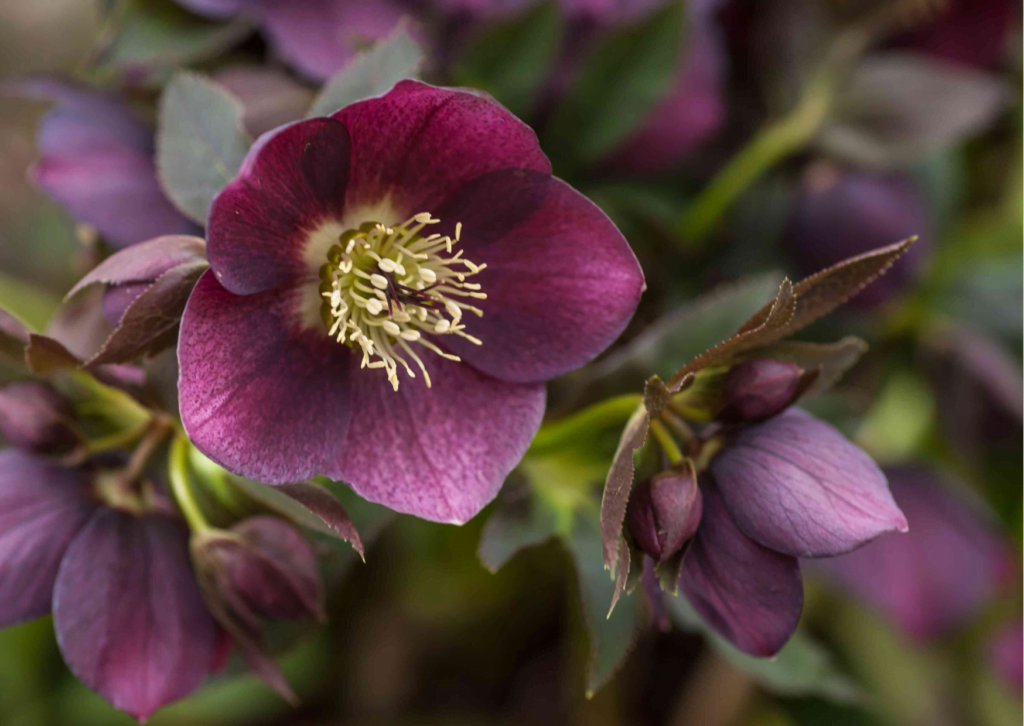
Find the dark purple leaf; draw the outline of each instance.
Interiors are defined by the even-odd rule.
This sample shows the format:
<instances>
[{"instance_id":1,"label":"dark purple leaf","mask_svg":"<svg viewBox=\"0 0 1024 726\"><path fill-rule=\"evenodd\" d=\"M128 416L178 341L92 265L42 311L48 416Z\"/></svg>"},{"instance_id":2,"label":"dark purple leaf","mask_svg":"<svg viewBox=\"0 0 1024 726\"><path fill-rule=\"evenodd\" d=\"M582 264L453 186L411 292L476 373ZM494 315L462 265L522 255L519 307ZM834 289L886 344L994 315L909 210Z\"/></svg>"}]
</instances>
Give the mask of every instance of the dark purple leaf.
<instances>
[{"instance_id":1,"label":"dark purple leaf","mask_svg":"<svg viewBox=\"0 0 1024 726\"><path fill-rule=\"evenodd\" d=\"M102 262L81 279L67 295L66 299L71 297L89 285L100 283L111 285L120 285L128 283L151 283L167 271L182 264L205 261L205 242L202 238L184 235L167 235L139 243L114 254Z\"/></svg>"},{"instance_id":2,"label":"dark purple leaf","mask_svg":"<svg viewBox=\"0 0 1024 726\"><path fill-rule=\"evenodd\" d=\"M340 501L323 487L308 483L295 483L278 486L278 489L296 501L318 517L339 537L352 545L361 558L365 559L364 548L356 528Z\"/></svg>"}]
</instances>

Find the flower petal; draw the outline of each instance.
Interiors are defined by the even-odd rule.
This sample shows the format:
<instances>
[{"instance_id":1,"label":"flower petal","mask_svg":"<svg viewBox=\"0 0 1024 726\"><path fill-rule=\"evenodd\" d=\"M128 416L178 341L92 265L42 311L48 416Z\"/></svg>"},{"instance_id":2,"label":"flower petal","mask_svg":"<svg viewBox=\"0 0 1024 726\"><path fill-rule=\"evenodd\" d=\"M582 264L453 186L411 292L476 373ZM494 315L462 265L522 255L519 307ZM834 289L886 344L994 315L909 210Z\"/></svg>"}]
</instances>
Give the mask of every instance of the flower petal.
<instances>
[{"instance_id":1,"label":"flower petal","mask_svg":"<svg viewBox=\"0 0 1024 726\"><path fill-rule=\"evenodd\" d=\"M801 410L791 409L765 423L745 428L712 462L711 469L725 502L741 530L760 544L794 556L816 557L840 554L860 546L885 532L907 530L907 521L889 492L885 476L868 455L844 438L838 431Z\"/></svg>"},{"instance_id":2,"label":"flower petal","mask_svg":"<svg viewBox=\"0 0 1024 726\"><path fill-rule=\"evenodd\" d=\"M999 535L993 519L973 501L964 486L958 491L927 469L914 466L904 466L886 470L894 497L912 526L906 535L887 535L854 552L839 557L822 559L814 564L817 569L886 614L908 633L921 639L937 636L963 624L991 599L1013 568L1009 547Z\"/></svg>"},{"instance_id":3,"label":"flower petal","mask_svg":"<svg viewBox=\"0 0 1024 726\"><path fill-rule=\"evenodd\" d=\"M348 127L352 140L352 158L346 202L346 209L378 208L386 199L397 218L389 220L376 220L388 224L398 223L419 212L431 211L467 181L488 172L500 169L525 169L550 174L550 164L540 149L535 132L492 99L468 92L434 87L417 81L404 80L386 94L349 105L331 116Z\"/></svg>"},{"instance_id":4,"label":"flower petal","mask_svg":"<svg viewBox=\"0 0 1024 726\"><path fill-rule=\"evenodd\" d=\"M61 560L70 542L86 522L96 507L96 502L90 498L87 478L79 471L63 468L15 450L0 451L0 628L47 614L50 610L54 583Z\"/></svg>"},{"instance_id":5,"label":"flower petal","mask_svg":"<svg viewBox=\"0 0 1024 726\"><path fill-rule=\"evenodd\" d=\"M208 456L236 474L267 483L299 482L319 473L336 457L349 425L349 349L322 332L302 329L294 316L293 299L297 291L275 291L238 297L223 289L209 271L197 282L182 319L178 345L180 406L182 421L191 440Z\"/></svg>"},{"instance_id":6,"label":"flower petal","mask_svg":"<svg viewBox=\"0 0 1024 726\"><path fill-rule=\"evenodd\" d=\"M358 411L359 423L351 427L339 456L325 474L348 483L360 496L398 511L430 520L460 524L469 520L496 496L506 476L522 457L542 421L545 399L544 386L515 384L495 380L465 365L438 359L427 352L425 359L433 386L427 389L421 375L411 380L403 374L399 390L395 392L380 370L360 370L353 356L352 411Z\"/></svg>"},{"instance_id":7,"label":"flower petal","mask_svg":"<svg viewBox=\"0 0 1024 726\"><path fill-rule=\"evenodd\" d=\"M210 670L214 658L215 628L192 573L186 528L164 516L135 516L113 509L100 510L72 542L61 565L54 593L54 623L61 652L72 673L116 707L143 721L163 705L183 697L199 686Z\"/></svg>"},{"instance_id":8,"label":"flower petal","mask_svg":"<svg viewBox=\"0 0 1024 726\"><path fill-rule=\"evenodd\" d=\"M350 140L348 131L342 124L328 118L316 118L284 126L261 137L249 151L238 175L213 201L208 218L208 258L220 281L227 289L237 294L261 292L295 280L309 272L302 258L308 236L325 221L341 217L349 171Z\"/></svg>"},{"instance_id":9,"label":"flower petal","mask_svg":"<svg viewBox=\"0 0 1024 726\"><path fill-rule=\"evenodd\" d=\"M617 338L633 315L644 287L644 275L629 245L611 221L592 202L560 180L534 171L502 170L481 176L466 184L435 212L443 222L431 231L454 235L456 222L461 222L466 258L489 267L474 277L488 298L475 303L484 311L483 317L466 316L467 331L484 342L480 347L454 335L444 340L448 348L478 369L500 379L519 382L542 382L584 365L600 353Z\"/></svg>"},{"instance_id":10,"label":"flower petal","mask_svg":"<svg viewBox=\"0 0 1024 726\"><path fill-rule=\"evenodd\" d=\"M268 2L263 9L264 28L274 48L286 62L304 75L314 80L323 81L340 69L367 43L384 38L396 27L404 12L397 3L385 0L288 0L284 2Z\"/></svg>"},{"instance_id":11,"label":"flower petal","mask_svg":"<svg viewBox=\"0 0 1024 726\"><path fill-rule=\"evenodd\" d=\"M743 652L762 657L772 656L786 643L796 629L802 609L803 593L799 564L795 558L767 549L746 536L737 528L714 485L702 488L704 511L702 522L683 560L679 585L682 592L706 622Z\"/></svg>"}]
</instances>

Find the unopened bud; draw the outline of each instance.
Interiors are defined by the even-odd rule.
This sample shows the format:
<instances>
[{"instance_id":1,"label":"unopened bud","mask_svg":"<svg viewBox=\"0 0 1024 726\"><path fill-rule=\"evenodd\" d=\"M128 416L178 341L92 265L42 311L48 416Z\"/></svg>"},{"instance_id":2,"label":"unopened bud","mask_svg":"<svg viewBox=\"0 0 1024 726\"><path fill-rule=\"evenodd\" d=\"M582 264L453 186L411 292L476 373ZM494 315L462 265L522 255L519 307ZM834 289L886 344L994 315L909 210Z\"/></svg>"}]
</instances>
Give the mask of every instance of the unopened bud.
<instances>
[{"instance_id":1,"label":"unopened bud","mask_svg":"<svg viewBox=\"0 0 1024 726\"><path fill-rule=\"evenodd\" d=\"M269 516L258 516L244 520L227 532L203 533L194 548L197 567L203 572L208 595L214 597L230 610L232 615L254 630L258 627L258 618L281 619L323 618L323 587L317 568L316 558L309 544L295 528L281 519Z\"/></svg>"},{"instance_id":2,"label":"unopened bud","mask_svg":"<svg viewBox=\"0 0 1024 726\"><path fill-rule=\"evenodd\" d=\"M11 445L34 453L55 455L69 453L81 442L74 428L74 411L70 403L46 383L35 381L25 381L12 384L0 390L0 431Z\"/></svg>"},{"instance_id":3,"label":"unopened bud","mask_svg":"<svg viewBox=\"0 0 1024 726\"><path fill-rule=\"evenodd\" d=\"M664 471L636 487L630 499L627 511L627 521L634 540L643 551L657 561L665 561L680 550L687 540L693 536L700 522L702 513L702 499L693 470L689 468L685 471Z\"/></svg>"},{"instance_id":4,"label":"unopened bud","mask_svg":"<svg viewBox=\"0 0 1024 726\"><path fill-rule=\"evenodd\" d=\"M725 387L727 404L717 418L722 421L733 423L764 420L778 414L790 404L800 382L802 371L796 364L774 359L756 359L738 365L729 372Z\"/></svg>"}]
</instances>

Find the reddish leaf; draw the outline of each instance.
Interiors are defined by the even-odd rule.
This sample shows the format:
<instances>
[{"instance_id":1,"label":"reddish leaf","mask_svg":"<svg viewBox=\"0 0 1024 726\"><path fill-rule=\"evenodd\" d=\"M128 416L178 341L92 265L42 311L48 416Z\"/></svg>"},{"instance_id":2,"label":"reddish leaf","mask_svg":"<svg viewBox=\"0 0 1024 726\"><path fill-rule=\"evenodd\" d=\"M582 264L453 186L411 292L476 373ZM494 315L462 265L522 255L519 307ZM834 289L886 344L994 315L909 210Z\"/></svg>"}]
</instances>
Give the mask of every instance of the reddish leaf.
<instances>
[{"instance_id":1,"label":"reddish leaf","mask_svg":"<svg viewBox=\"0 0 1024 726\"><path fill-rule=\"evenodd\" d=\"M187 263L205 262L205 242L202 238L184 235L167 235L143 242L124 249L106 259L81 279L64 298L70 298L89 285L100 283L115 285L154 281L168 270Z\"/></svg>"},{"instance_id":2,"label":"reddish leaf","mask_svg":"<svg viewBox=\"0 0 1024 726\"><path fill-rule=\"evenodd\" d=\"M364 548L355 525L342 505L332 494L322 487L308 483L295 483L282 485L277 488L316 515L338 535L345 541L351 544L358 554L365 560Z\"/></svg>"},{"instance_id":3,"label":"reddish leaf","mask_svg":"<svg viewBox=\"0 0 1024 726\"><path fill-rule=\"evenodd\" d=\"M64 345L53 338L44 335L30 334L28 344L25 349L25 360L30 370L37 374L43 374L59 370L79 367L82 363L78 358L68 351Z\"/></svg>"}]
</instances>

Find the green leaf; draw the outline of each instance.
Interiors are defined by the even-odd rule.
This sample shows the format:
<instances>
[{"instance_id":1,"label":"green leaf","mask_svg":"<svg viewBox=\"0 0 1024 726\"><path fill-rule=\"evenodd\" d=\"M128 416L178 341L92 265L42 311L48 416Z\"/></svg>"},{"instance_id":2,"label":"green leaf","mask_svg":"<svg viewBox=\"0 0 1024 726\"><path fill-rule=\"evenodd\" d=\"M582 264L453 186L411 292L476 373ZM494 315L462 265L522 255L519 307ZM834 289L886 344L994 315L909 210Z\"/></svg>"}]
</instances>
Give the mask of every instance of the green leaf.
<instances>
[{"instance_id":1,"label":"green leaf","mask_svg":"<svg viewBox=\"0 0 1024 726\"><path fill-rule=\"evenodd\" d=\"M159 179L169 197L181 211L200 224L204 224L211 201L237 174L252 141L242 126L243 109L241 103L225 89L207 78L184 71L174 77L164 91L160 104L157 137L157 163Z\"/></svg>"},{"instance_id":2,"label":"green leaf","mask_svg":"<svg viewBox=\"0 0 1024 726\"><path fill-rule=\"evenodd\" d=\"M533 496L531 488L521 481L506 482L495 509L488 519L482 530L478 551L479 559L490 572L496 572L520 550L543 543L555 535L557 531L557 518L555 512L541 500Z\"/></svg>"},{"instance_id":3,"label":"green leaf","mask_svg":"<svg viewBox=\"0 0 1024 726\"><path fill-rule=\"evenodd\" d=\"M581 163L588 164L598 161L626 139L649 115L658 103L668 95L680 72L680 60L683 56L687 31L686 15L682 2L672 2L639 25L629 27L617 32L593 49L584 60L577 79L553 117L547 149L570 148Z\"/></svg>"},{"instance_id":4,"label":"green leaf","mask_svg":"<svg viewBox=\"0 0 1024 726\"><path fill-rule=\"evenodd\" d=\"M525 116L532 110L537 99L537 91L554 63L563 29L560 12L555 2L543 2L519 18L489 26L473 38L470 46L453 72L457 85L480 88L488 92L518 116Z\"/></svg>"},{"instance_id":5,"label":"green leaf","mask_svg":"<svg viewBox=\"0 0 1024 726\"><path fill-rule=\"evenodd\" d=\"M683 596L666 597L674 620L682 629L702 634L716 651L734 665L752 677L765 689L782 696L818 696L841 703L852 703L859 699L859 688L837 668L830 653L804 630L799 629L774 658L769 659L753 657L738 650L705 623Z\"/></svg>"},{"instance_id":6,"label":"green leaf","mask_svg":"<svg viewBox=\"0 0 1024 726\"><path fill-rule=\"evenodd\" d=\"M109 29L100 38L92 59L94 72L102 81L123 81L152 86L161 84L177 68L212 58L239 42L255 28L254 19L240 15L228 24L209 21L188 12L171 0L127 0L108 17Z\"/></svg>"},{"instance_id":7,"label":"green leaf","mask_svg":"<svg viewBox=\"0 0 1024 726\"><path fill-rule=\"evenodd\" d=\"M400 27L390 36L374 45L372 49L358 56L328 80L312 104L307 117L326 116L354 102L385 93L400 80L416 77L425 57L423 48L413 40L405 29Z\"/></svg>"},{"instance_id":8,"label":"green leaf","mask_svg":"<svg viewBox=\"0 0 1024 726\"><path fill-rule=\"evenodd\" d=\"M583 614L591 644L586 677L586 688L588 697L608 681L621 666L632 649L642 622L642 611L638 597L623 598L614 612L607 614L616 587L604 566L601 532L596 521L584 513L577 516L570 536L564 540L575 562Z\"/></svg>"}]
</instances>

